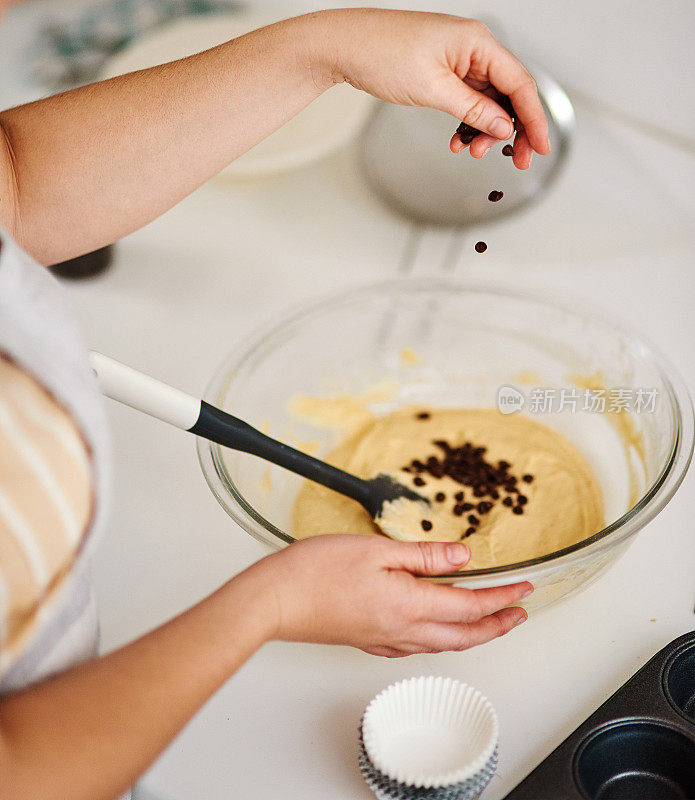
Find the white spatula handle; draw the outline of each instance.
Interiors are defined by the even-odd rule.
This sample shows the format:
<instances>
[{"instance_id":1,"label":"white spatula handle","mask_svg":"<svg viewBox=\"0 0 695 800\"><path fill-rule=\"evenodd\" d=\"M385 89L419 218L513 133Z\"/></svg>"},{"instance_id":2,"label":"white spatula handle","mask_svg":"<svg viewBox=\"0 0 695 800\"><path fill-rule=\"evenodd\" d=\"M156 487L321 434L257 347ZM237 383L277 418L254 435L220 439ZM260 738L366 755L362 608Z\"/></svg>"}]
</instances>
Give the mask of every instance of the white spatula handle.
<instances>
[{"instance_id":1,"label":"white spatula handle","mask_svg":"<svg viewBox=\"0 0 695 800\"><path fill-rule=\"evenodd\" d=\"M196 423L199 417L201 408L201 400L195 398L96 351L90 351L90 361L95 371L103 394L122 403L184 430L190 430Z\"/></svg>"}]
</instances>

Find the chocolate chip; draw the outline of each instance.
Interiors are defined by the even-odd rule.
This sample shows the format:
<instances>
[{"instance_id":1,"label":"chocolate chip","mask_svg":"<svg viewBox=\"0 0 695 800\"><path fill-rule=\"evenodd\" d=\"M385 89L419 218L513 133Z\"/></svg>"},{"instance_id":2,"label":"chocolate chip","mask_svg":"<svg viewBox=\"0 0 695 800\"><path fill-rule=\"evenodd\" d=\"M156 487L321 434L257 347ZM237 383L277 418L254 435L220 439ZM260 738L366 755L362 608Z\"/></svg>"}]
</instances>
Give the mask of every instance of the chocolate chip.
<instances>
[{"instance_id":1,"label":"chocolate chip","mask_svg":"<svg viewBox=\"0 0 695 800\"><path fill-rule=\"evenodd\" d=\"M502 149L502 154L509 157L514 156L515 152L513 146L509 144L506 144Z\"/></svg>"},{"instance_id":2,"label":"chocolate chip","mask_svg":"<svg viewBox=\"0 0 695 800\"><path fill-rule=\"evenodd\" d=\"M420 412L416 414L416 418L419 420L424 420L429 419L431 415L430 414L429 412Z\"/></svg>"},{"instance_id":3,"label":"chocolate chip","mask_svg":"<svg viewBox=\"0 0 695 800\"><path fill-rule=\"evenodd\" d=\"M476 252L481 253L485 252L487 249L487 244L483 241L479 241L475 244L474 248Z\"/></svg>"},{"instance_id":4,"label":"chocolate chip","mask_svg":"<svg viewBox=\"0 0 695 800\"><path fill-rule=\"evenodd\" d=\"M490 512L498 500L517 514L524 512L519 510L529 501L519 488L525 477L520 478L510 472L511 462L501 460L495 463L486 461L487 448L468 442L455 446L443 440L433 440L432 444L438 448L440 455L429 455L423 460L415 459L403 469L410 473L415 473L413 480L415 487L428 485L425 479L427 474L438 480L446 477L470 489L473 499L463 489L450 494L440 491L433 498L442 504L449 495L454 501L451 511L453 515L459 517L472 511L468 519L470 525L480 525L477 514L481 516ZM473 502L465 501L466 494Z\"/></svg>"},{"instance_id":5,"label":"chocolate chip","mask_svg":"<svg viewBox=\"0 0 695 800\"><path fill-rule=\"evenodd\" d=\"M530 483L534 480L533 475L529 474L526 474L522 476L522 480L527 483Z\"/></svg>"},{"instance_id":6,"label":"chocolate chip","mask_svg":"<svg viewBox=\"0 0 695 800\"><path fill-rule=\"evenodd\" d=\"M423 529L423 530L427 532L431 530L433 526L431 521L427 520L421 520L421 525Z\"/></svg>"},{"instance_id":7,"label":"chocolate chip","mask_svg":"<svg viewBox=\"0 0 695 800\"><path fill-rule=\"evenodd\" d=\"M516 505L512 510L514 514L520 515L524 513L523 508L524 507Z\"/></svg>"},{"instance_id":8,"label":"chocolate chip","mask_svg":"<svg viewBox=\"0 0 695 800\"><path fill-rule=\"evenodd\" d=\"M513 120L517 119L516 118L516 113L513 107L512 103L510 99L507 95L501 95L497 100L498 105L506 111Z\"/></svg>"},{"instance_id":9,"label":"chocolate chip","mask_svg":"<svg viewBox=\"0 0 695 800\"><path fill-rule=\"evenodd\" d=\"M456 130L463 144L467 145L471 143L475 137L482 132L462 121Z\"/></svg>"},{"instance_id":10,"label":"chocolate chip","mask_svg":"<svg viewBox=\"0 0 695 800\"><path fill-rule=\"evenodd\" d=\"M492 190L487 197L490 202L497 202L502 199L504 195L503 191L499 190Z\"/></svg>"},{"instance_id":11,"label":"chocolate chip","mask_svg":"<svg viewBox=\"0 0 695 800\"><path fill-rule=\"evenodd\" d=\"M467 528L462 538L465 538L471 535L476 532L476 528L472 526Z\"/></svg>"}]
</instances>

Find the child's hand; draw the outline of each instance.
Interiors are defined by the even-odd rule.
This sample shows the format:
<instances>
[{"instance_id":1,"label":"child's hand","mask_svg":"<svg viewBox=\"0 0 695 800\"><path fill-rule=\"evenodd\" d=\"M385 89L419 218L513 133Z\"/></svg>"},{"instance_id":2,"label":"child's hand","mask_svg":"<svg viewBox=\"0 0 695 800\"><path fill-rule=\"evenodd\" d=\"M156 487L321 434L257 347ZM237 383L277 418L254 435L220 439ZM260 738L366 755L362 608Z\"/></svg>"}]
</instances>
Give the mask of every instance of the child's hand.
<instances>
[{"instance_id":1,"label":"child's hand","mask_svg":"<svg viewBox=\"0 0 695 800\"><path fill-rule=\"evenodd\" d=\"M516 58L496 41L487 28L478 21L441 14L365 9L346 9L313 14L312 24L318 27L310 45L318 70L327 73L333 81L345 81L383 100L404 105L426 106L441 110L485 133L475 138L470 145L470 154L479 159L497 142L512 137L513 129L510 117L490 96L507 95L511 100L520 124L514 144L514 164L521 169L528 168L533 150L541 154L550 153L547 124L533 78ZM450 146L457 154L465 148L458 135L453 135Z\"/></svg>"},{"instance_id":2,"label":"child's hand","mask_svg":"<svg viewBox=\"0 0 695 800\"><path fill-rule=\"evenodd\" d=\"M351 645L373 654L395 657L416 653L466 649L505 634L528 617L522 608L508 606L519 601L534 589L528 582L496 588L472 590L429 582L414 576L434 575L456 571L468 561L471 552L464 545L426 542L401 544L379 536L351 535L325 535L298 542L252 566L244 575L262 580L266 595L274 600L276 619L271 638L277 639Z\"/></svg>"}]
</instances>

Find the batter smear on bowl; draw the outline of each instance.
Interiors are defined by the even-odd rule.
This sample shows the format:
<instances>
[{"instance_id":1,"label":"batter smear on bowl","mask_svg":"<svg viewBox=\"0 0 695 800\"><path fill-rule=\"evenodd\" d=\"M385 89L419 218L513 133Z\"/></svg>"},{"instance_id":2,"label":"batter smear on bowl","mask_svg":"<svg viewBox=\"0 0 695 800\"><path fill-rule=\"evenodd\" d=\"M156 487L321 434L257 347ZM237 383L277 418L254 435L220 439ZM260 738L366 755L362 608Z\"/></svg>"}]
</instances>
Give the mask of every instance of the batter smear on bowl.
<instances>
[{"instance_id":1,"label":"batter smear on bowl","mask_svg":"<svg viewBox=\"0 0 695 800\"><path fill-rule=\"evenodd\" d=\"M473 553L468 568L496 567L545 555L589 537L604 527L603 495L594 474L575 446L555 430L525 416L503 415L495 409L471 409L403 408L382 417L374 417L352 432L326 457L329 462L366 478L385 471L431 501L431 505L400 499L386 506L377 526L358 503L307 481L298 494L293 511L292 534L296 538L336 532L373 533L383 532L395 539L454 541L464 540Z\"/></svg>"}]
</instances>

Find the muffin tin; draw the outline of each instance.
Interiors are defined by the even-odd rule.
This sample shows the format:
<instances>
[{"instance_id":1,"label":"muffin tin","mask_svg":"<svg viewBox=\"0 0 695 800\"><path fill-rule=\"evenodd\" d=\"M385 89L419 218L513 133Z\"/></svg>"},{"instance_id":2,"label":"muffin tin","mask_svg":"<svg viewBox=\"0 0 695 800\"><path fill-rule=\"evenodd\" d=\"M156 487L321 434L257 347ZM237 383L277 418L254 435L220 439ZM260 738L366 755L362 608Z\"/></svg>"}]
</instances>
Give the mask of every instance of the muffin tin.
<instances>
[{"instance_id":1,"label":"muffin tin","mask_svg":"<svg viewBox=\"0 0 695 800\"><path fill-rule=\"evenodd\" d=\"M511 800L612 800L680 800L695 798L695 630L676 639L660 651L568 737L504 799Z\"/></svg>"}]
</instances>

